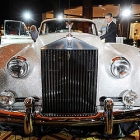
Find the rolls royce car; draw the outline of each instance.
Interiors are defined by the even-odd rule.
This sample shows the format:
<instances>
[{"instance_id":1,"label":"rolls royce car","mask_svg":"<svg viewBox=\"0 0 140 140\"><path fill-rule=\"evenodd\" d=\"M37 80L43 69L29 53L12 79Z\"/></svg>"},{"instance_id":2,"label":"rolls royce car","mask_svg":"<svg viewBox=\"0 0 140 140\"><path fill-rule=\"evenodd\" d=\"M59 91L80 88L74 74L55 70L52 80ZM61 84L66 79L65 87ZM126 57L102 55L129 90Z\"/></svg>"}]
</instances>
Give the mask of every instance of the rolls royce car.
<instances>
[{"instance_id":1,"label":"rolls royce car","mask_svg":"<svg viewBox=\"0 0 140 140\"><path fill-rule=\"evenodd\" d=\"M83 137L94 135L104 138L122 138L127 136L139 129L140 125L140 64L140 50L136 47L121 43L105 43L101 41L94 23L93 20L80 18L67 18L59 19L56 18L52 19L47 19L41 22L39 29L39 35L35 42L33 41L29 43L16 43L1 47L0 50L0 126L6 130L9 128L20 127L23 131L25 135L33 135L38 132L40 135L43 134L58 132L63 130L74 136Z\"/></svg>"},{"instance_id":2,"label":"rolls royce car","mask_svg":"<svg viewBox=\"0 0 140 140\"><path fill-rule=\"evenodd\" d=\"M1 42L0 44L2 45L6 44L6 45L15 43L19 42L18 43L22 42L20 43L27 42L32 42L31 35L30 37L29 31L24 22L23 21L11 20L4 20L4 28L5 29L1 30Z\"/></svg>"}]
</instances>

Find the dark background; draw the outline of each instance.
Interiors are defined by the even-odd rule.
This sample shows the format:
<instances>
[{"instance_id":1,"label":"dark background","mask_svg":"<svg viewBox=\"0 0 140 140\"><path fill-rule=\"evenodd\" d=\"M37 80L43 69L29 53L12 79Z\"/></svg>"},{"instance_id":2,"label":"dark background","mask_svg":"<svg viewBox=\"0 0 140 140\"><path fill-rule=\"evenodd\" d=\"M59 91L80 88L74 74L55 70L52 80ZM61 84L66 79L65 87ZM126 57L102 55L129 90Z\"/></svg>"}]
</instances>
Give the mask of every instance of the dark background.
<instances>
[{"instance_id":1,"label":"dark background","mask_svg":"<svg viewBox=\"0 0 140 140\"><path fill-rule=\"evenodd\" d=\"M5 19L6 20L19 20L23 21L27 24L33 24L39 27L40 23L42 20L42 13L44 13L48 11L53 10L55 6L59 7L60 8L71 8L77 6L83 5L83 0L3 0L5 1L1 1L0 7L1 5L0 12L0 25L2 25ZM92 4L95 5L115 4L117 5L120 4L128 4L130 3L137 4L135 3L139 4L140 2L140 0L92 0ZM23 16L24 11L31 11L32 17L33 18L27 21ZM58 5L55 5L56 4Z\"/></svg>"}]
</instances>

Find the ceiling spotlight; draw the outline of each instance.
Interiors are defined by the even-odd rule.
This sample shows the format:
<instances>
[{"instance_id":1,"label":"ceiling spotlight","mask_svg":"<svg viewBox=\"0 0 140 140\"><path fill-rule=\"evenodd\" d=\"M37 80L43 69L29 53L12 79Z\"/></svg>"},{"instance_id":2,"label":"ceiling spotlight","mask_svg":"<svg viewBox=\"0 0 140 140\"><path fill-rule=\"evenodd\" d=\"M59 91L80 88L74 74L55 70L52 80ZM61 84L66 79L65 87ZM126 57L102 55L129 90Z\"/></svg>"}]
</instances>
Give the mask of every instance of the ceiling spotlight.
<instances>
[{"instance_id":1,"label":"ceiling spotlight","mask_svg":"<svg viewBox=\"0 0 140 140\"><path fill-rule=\"evenodd\" d=\"M121 15L124 17L129 17L131 15L131 11L130 8L127 9L122 10L121 14L122 13Z\"/></svg>"},{"instance_id":2,"label":"ceiling spotlight","mask_svg":"<svg viewBox=\"0 0 140 140\"><path fill-rule=\"evenodd\" d=\"M60 20L63 18L63 14L58 14L57 18Z\"/></svg>"},{"instance_id":3,"label":"ceiling spotlight","mask_svg":"<svg viewBox=\"0 0 140 140\"><path fill-rule=\"evenodd\" d=\"M23 13L24 18L28 20L29 19L31 19L31 13L26 11L26 12Z\"/></svg>"}]
</instances>

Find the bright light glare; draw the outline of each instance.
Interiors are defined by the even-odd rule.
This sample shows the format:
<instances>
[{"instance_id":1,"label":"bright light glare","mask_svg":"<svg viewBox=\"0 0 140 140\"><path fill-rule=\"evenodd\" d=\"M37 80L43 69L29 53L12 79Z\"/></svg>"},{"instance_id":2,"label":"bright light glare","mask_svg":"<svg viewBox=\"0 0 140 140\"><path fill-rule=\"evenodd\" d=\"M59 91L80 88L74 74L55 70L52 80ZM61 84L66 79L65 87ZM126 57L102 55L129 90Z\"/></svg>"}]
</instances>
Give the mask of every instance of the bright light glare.
<instances>
[{"instance_id":1,"label":"bright light glare","mask_svg":"<svg viewBox=\"0 0 140 140\"><path fill-rule=\"evenodd\" d=\"M122 16L125 17L129 17L131 14L131 10L129 9L124 9L122 12Z\"/></svg>"},{"instance_id":2,"label":"bright light glare","mask_svg":"<svg viewBox=\"0 0 140 140\"><path fill-rule=\"evenodd\" d=\"M58 14L58 18L60 21L63 17L61 13L59 16Z\"/></svg>"},{"instance_id":3,"label":"bright light glare","mask_svg":"<svg viewBox=\"0 0 140 140\"><path fill-rule=\"evenodd\" d=\"M30 14L26 13L25 16L25 18L29 19L30 18Z\"/></svg>"},{"instance_id":4,"label":"bright light glare","mask_svg":"<svg viewBox=\"0 0 140 140\"><path fill-rule=\"evenodd\" d=\"M25 12L24 14L24 18L27 19L31 19L31 14L29 12Z\"/></svg>"}]
</instances>

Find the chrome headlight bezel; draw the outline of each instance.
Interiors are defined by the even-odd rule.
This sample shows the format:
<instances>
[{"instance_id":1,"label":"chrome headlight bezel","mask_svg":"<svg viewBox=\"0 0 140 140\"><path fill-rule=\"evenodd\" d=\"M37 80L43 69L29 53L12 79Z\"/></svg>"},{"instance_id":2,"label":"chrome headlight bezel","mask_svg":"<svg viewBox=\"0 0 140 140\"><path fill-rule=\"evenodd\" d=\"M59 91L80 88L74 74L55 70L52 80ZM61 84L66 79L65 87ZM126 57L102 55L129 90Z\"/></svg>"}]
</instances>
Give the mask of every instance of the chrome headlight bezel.
<instances>
[{"instance_id":1,"label":"chrome headlight bezel","mask_svg":"<svg viewBox=\"0 0 140 140\"><path fill-rule=\"evenodd\" d=\"M11 59L10 60L7 64L7 69L10 75L15 78L22 78L26 76L28 74L29 70L29 65L26 59L27 58L25 58L21 56L16 56L18 57L14 57Z\"/></svg>"},{"instance_id":2,"label":"chrome headlight bezel","mask_svg":"<svg viewBox=\"0 0 140 140\"><path fill-rule=\"evenodd\" d=\"M112 59L112 61L110 69L112 75L117 78L123 78L129 75L131 70L131 66L129 62L126 58L122 57L116 57Z\"/></svg>"}]
</instances>

